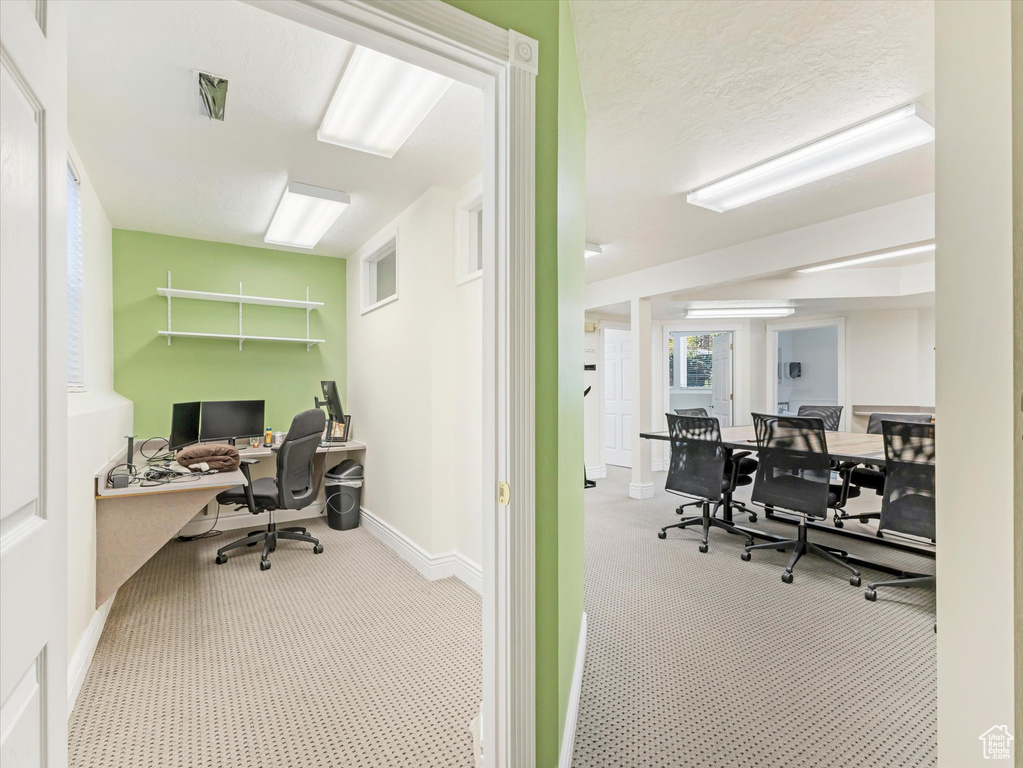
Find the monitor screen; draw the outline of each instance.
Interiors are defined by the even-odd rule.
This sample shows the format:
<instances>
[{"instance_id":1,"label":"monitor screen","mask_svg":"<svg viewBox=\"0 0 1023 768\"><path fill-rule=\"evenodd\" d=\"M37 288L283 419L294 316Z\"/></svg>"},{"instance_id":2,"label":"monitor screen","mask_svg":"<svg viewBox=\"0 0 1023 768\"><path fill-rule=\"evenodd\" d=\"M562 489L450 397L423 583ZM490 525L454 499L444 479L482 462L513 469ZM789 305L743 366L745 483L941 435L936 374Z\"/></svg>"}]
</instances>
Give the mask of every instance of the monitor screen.
<instances>
[{"instance_id":1,"label":"monitor screen","mask_svg":"<svg viewBox=\"0 0 1023 768\"><path fill-rule=\"evenodd\" d=\"M202 401L201 413L200 440L204 442L259 437L263 435L265 422L264 411L265 400L255 400L251 401Z\"/></svg>"},{"instance_id":2,"label":"monitor screen","mask_svg":"<svg viewBox=\"0 0 1023 768\"><path fill-rule=\"evenodd\" d=\"M199 441L200 413L200 402L175 403L172 407L172 421L169 442L169 450L175 451Z\"/></svg>"},{"instance_id":3,"label":"monitor screen","mask_svg":"<svg viewBox=\"0 0 1023 768\"><path fill-rule=\"evenodd\" d=\"M323 398L327 403L329 415L335 422L343 422L344 418L343 409L335 381L321 381L321 387Z\"/></svg>"}]
</instances>

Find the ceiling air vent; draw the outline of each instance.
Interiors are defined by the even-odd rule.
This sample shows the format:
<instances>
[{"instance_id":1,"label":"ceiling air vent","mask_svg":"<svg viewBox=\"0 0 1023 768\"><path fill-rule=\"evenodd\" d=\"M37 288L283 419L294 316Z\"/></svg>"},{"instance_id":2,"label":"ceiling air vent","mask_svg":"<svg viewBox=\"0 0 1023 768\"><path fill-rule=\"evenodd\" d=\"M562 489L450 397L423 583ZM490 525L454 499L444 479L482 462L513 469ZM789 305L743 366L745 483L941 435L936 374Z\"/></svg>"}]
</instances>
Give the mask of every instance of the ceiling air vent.
<instances>
[{"instance_id":1,"label":"ceiling air vent","mask_svg":"<svg viewBox=\"0 0 1023 768\"><path fill-rule=\"evenodd\" d=\"M228 83L227 79L211 74L195 70L196 75L200 113L212 120L223 121L225 116Z\"/></svg>"}]
</instances>

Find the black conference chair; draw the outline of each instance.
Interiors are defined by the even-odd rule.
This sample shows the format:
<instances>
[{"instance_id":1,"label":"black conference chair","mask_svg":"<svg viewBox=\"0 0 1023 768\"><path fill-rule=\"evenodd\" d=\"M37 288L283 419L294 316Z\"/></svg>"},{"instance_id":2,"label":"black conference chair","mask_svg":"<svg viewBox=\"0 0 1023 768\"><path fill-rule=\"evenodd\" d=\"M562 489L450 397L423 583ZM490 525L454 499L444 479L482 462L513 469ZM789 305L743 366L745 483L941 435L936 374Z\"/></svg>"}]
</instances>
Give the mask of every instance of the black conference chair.
<instances>
[{"instance_id":1,"label":"black conference chair","mask_svg":"<svg viewBox=\"0 0 1023 768\"><path fill-rule=\"evenodd\" d=\"M273 511L280 509L301 509L310 505L317 497L318 484L314 469L314 457L325 426L326 417L320 409L311 409L300 413L295 417L281 446L277 449L276 464L276 477L251 480L249 466L257 461L243 458L241 468L248 482L245 486L236 486L218 495L216 500L221 504L247 508L253 514L270 513L267 529L254 532L219 549L216 558L217 565L227 563L227 552L239 548L263 543L260 570L270 569L269 553L275 550L279 539L295 540L313 544L313 553L322 553L324 547L302 527L277 528L273 520Z\"/></svg>"},{"instance_id":2,"label":"black conference chair","mask_svg":"<svg viewBox=\"0 0 1023 768\"><path fill-rule=\"evenodd\" d=\"M729 521L715 517L720 509L730 511L732 496L737 486L749 484L750 478L738 474L739 463L747 452L732 454L721 442L719 422L713 417L694 417L666 414L671 442L671 459L665 488L670 493L696 499L702 507L702 515L686 518L675 524L664 527L658 533L659 539L665 539L668 528L683 529L698 522L702 524L703 532L699 552L708 552L708 534L711 527L721 528L733 534L745 536L748 544L754 543L749 534L739 530Z\"/></svg>"},{"instance_id":3,"label":"black conference chair","mask_svg":"<svg viewBox=\"0 0 1023 768\"><path fill-rule=\"evenodd\" d=\"M749 451L744 453L743 457L738 460L738 471L739 475L751 478L757 467L757 461L749 455ZM709 414L705 408L697 407L693 408L675 409L675 414L682 416L707 418ZM757 514L740 502L732 501L730 506L745 512L749 517L749 522L756 522ZM681 515L686 507L700 505L700 500L680 505L675 512ZM748 485L752 480L740 481L738 485Z\"/></svg>"},{"instance_id":4,"label":"black conference chair","mask_svg":"<svg viewBox=\"0 0 1023 768\"><path fill-rule=\"evenodd\" d=\"M797 538L747 546L741 556L743 560L750 560L752 551L758 549L792 550L792 555L782 575L782 582L792 583L794 566L804 554L813 554L838 565L851 573L850 584L860 586L860 572L843 560L845 553L810 542L807 537L807 521L811 519L824 520L830 508L841 508L848 497L850 462L838 466L844 481L838 485L830 484L832 464L827 447L822 418L778 415L752 414L759 451L759 464L752 495L753 503L794 513L800 516Z\"/></svg>"},{"instance_id":5,"label":"black conference chair","mask_svg":"<svg viewBox=\"0 0 1023 768\"><path fill-rule=\"evenodd\" d=\"M909 423L932 423L934 414L926 413L922 414L908 413L886 413L876 412L869 415L867 430L867 434L882 434L882 421L895 421ZM877 495L883 495L885 481L885 471L880 468L862 466L854 469L851 476L851 483L854 488L874 490ZM836 513L833 519L834 526L841 528L845 520L856 518L865 523L870 519L880 519L880 512L855 515L844 513ZM879 538L884 537L880 527L877 533Z\"/></svg>"},{"instance_id":6,"label":"black conference chair","mask_svg":"<svg viewBox=\"0 0 1023 768\"><path fill-rule=\"evenodd\" d=\"M883 432L886 458L885 481L880 524L881 530L928 539L934 542L936 534L935 481L935 427L933 423L883 421ZM928 575L911 575L898 579L880 582L868 583L865 594L866 600L875 601L878 587L936 587L935 577Z\"/></svg>"},{"instance_id":7,"label":"black conference chair","mask_svg":"<svg viewBox=\"0 0 1023 768\"><path fill-rule=\"evenodd\" d=\"M801 405L798 409L797 416L815 417L819 418L823 421L825 430L830 431L838 431L844 406L838 405L833 406L827 405Z\"/></svg>"}]
</instances>

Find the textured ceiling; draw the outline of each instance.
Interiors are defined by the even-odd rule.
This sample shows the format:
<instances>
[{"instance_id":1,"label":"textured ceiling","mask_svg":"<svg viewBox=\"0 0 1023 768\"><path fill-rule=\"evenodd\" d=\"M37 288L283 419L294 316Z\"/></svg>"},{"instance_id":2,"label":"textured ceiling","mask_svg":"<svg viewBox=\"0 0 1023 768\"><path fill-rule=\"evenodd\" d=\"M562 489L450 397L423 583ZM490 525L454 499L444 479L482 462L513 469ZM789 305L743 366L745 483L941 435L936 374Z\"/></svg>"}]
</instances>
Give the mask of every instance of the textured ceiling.
<instances>
[{"instance_id":1,"label":"textured ceiling","mask_svg":"<svg viewBox=\"0 0 1023 768\"><path fill-rule=\"evenodd\" d=\"M588 283L934 191L932 144L721 214L686 204L685 192L846 126L916 99L933 108L933 3L929 0L846 1L787 0L747 1L573 0L572 7L587 116L587 240L605 245L603 255L586 260Z\"/></svg>"},{"instance_id":2,"label":"textured ceiling","mask_svg":"<svg viewBox=\"0 0 1023 768\"><path fill-rule=\"evenodd\" d=\"M313 252L338 256L348 255L433 185L456 189L480 172L482 140L482 97L476 89L456 83L392 160L316 141L316 131L352 45L235 0L159 2L83 1L69 4L69 131L113 226L264 247L263 237L288 179L348 192L353 202ZM194 67L229 79L226 122L212 122L200 115L192 81Z\"/></svg>"}]
</instances>

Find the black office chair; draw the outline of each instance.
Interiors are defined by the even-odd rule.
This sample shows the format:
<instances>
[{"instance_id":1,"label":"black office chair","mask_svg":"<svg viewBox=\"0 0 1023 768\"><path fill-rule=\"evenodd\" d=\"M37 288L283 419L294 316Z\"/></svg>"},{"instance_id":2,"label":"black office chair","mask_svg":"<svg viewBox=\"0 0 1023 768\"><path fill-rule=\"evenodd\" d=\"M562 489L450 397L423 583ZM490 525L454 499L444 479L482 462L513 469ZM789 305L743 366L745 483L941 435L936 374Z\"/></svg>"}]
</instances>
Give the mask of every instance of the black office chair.
<instances>
[{"instance_id":1,"label":"black office chair","mask_svg":"<svg viewBox=\"0 0 1023 768\"><path fill-rule=\"evenodd\" d=\"M738 471L741 476L751 477L756 470L757 461L749 456L749 452L744 452L744 457L738 460ZM709 415L706 409L701 407L692 408L675 409L675 414L680 416L699 417L705 418ZM740 502L732 501L731 505L749 515L749 522L756 522L757 518L756 513ZM685 507L700 505L700 500L680 505L676 510L676 514L683 514ZM742 482L738 485L748 485L752 480Z\"/></svg>"},{"instance_id":2,"label":"black office chair","mask_svg":"<svg viewBox=\"0 0 1023 768\"><path fill-rule=\"evenodd\" d=\"M936 534L935 479L935 427L933 423L883 421L883 432L886 458L884 494L882 504L880 529L918 537L934 541ZM880 582L868 583L864 596L871 601L876 600L876 589L880 587L936 587L936 581L933 575L909 575L899 579Z\"/></svg>"},{"instance_id":3,"label":"black office chair","mask_svg":"<svg viewBox=\"0 0 1023 768\"><path fill-rule=\"evenodd\" d=\"M702 417L706 418L709 415L706 409L701 407L695 408L675 409L675 414L681 416Z\"/></svg>"},{"instance_id":4,"label":"black office chair","mask_svg":"<svg viewBox=\"0 0 1023 768\"><path fill-rule=\"evenodd\" d=\"M747 561L751 559L751 551L758 549L792 550L792 555L782 575L782 582L792 583L794 566L804 554L814 554L838 565L852 573L850 584L860 586L860 572L844 561L846 553L817 545L807 539L807 520L812 519L825 520L829 508L841 508L848 497L850 463L844 463L838 467L844 481L839 485L830 484L832 464L827 448L823 420L817 417L781 416L753 413L753 417L759 452L759 464L752 495L753 503L792 512L800 516L797 538L747 546L741 557Z\"/></svg>"},{"instance_id":5,"label":"black office chair","mask_svg":"<svg viewBox=\"0 0 1023 768\"><path fill-rule=\"evenodd\" d=\"M729 511L733 504L732 496L737 486L750 484L750 477L739 474L739 462L748 452L733 453L721 443L719 422L713 417L695 417L666 414L671 442L671 458L665 489L670 493L696 499L694 503L702 505L702 514L684 519L678 523L664 527L658 533L659 539L665 539L668 528L683 529L692 524L702 523L703 534L699 552L708 552L708 532L711 527L721 528L733 534L745 536L748 543L753 544L752 538L729 522L715 517L720 509Z\"/></svg>"},{"instance_id":6,"label":"black office chair","mask_svg":"<svg viewBox=\"0 0 1023 768\"><path fill-rule=\"evenodd\" d=\"M843 406L839 405L832 406L828 405L801 405L798 409L797 416L815 417L819 418L823 421L825 430L830 431L838 431L840 426L841 417L843 410Z\"/></svg>"},{"instance_id":7,"label":"black office chair","mask_svg":"<svg viewBox=\"0 0 1023 768\"><path fill-rule=\"evenodd\" d=\"M217 565L227 563L227 551L263 542L260 570L268 570L271 566L268 555L275 550L279 539L295 540L313 544L313 554L322 554L323 546L302 527L277 528L273 520L273 511L280 509L303 509L317 498L318 484L314 469L314 457L325 426L326 417L320 409L311 409L298 414L294 419L282 444L277 450L277 466L276 477L251 480L249 466L257 461L243 458L241 467L248 484L234 487L217 495L217 502L224 505L232 504L247 508L253 514L269 512L269 522L266 529L254 532L219 549L216 558Z\"/></svg>"},{"instance_id":8,"label":"black office chair","mask_svg":"<svg viewBox=\"0 0 1023 768\"><path fill-rule=\"evenodd\" d=\"M874 490L877 495L883 495L885 481L885 471L881 468L863 466L853 469L851 477L851 483L854 488ZM869 415L867 430L867 434L882 434L882 421L894 421L910 423L932 423L934 414L896 413L886 413L876 412ZM835 526L841 528L844 520L856 518L865 523L870 519L880 519L880 512L852 515L846 513L836 514L833 520ZM880 527L877 532L878 538L884 538Z\"/></svg>"}]
</instances>

